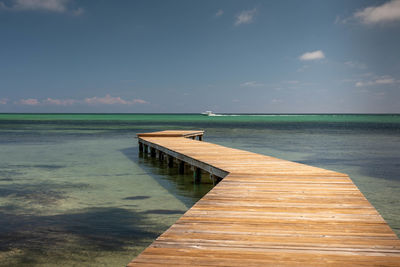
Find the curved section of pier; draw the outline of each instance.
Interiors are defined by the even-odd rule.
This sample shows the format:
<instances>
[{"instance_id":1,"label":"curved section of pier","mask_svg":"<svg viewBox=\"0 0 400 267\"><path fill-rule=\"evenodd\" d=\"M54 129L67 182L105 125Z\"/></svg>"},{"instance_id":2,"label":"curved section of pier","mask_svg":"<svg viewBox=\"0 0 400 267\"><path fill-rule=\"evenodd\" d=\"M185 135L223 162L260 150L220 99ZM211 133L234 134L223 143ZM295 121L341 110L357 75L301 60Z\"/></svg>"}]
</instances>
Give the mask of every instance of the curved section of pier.
<instances>
[{"instance_id":1,"label":"curved section of pier","mask_svg":"<svg viewBox=\"0 0 400 267\"><path fill-rule=\"evenodd\" d=\"M131 262L127 266L351 266L400 266L400 240L376 210L363 195L349 177L345 174L249 152L200 141L203 131L174 131L174 137L169 130L155 133L138 135L139 149L161 159L167 158L169 167L178 163L180 169L188 165L193 166L195 182L199 182L201 178L201 169L207 171L212 179L219 183L190 209L173 225Z\"/></svg>"}]
</instances>

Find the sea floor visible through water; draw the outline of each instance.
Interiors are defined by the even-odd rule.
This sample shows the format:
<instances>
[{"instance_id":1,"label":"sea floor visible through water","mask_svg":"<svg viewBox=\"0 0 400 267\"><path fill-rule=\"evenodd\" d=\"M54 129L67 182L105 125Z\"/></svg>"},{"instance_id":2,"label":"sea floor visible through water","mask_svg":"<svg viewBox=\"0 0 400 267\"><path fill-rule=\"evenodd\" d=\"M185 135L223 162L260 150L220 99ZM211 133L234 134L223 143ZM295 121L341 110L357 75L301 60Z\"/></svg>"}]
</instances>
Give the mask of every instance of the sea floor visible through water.
<instances>
[{"instance_id":1,"label":"sea floor visible through water","mask_svg":"<svg viewBox=\"0 0 400 267\"><path fill-rule=\"evenodd\" d=\"M194 184L191 171L181 176L176 168L167 168L167 164L138 153L136 133L170 129L201 129L206 131L205 141L347 173L398 235L400 231L400 124L400 115L351 115L223 116L215 118L197 115L86 114L0 114L0 266L124 266L150 244L199 199L212 188L211 180L204 179L201 185Z\"/></svg>"}]
</instances>

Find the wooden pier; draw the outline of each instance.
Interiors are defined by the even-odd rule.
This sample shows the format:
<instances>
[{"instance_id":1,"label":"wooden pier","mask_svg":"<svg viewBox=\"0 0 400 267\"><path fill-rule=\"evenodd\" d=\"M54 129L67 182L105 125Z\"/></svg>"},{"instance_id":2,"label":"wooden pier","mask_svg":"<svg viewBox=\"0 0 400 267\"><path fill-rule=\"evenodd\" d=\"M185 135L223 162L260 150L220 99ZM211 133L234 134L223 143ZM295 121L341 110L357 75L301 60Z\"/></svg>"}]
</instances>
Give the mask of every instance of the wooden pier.
<instances>
[{"instance_id":1,"label":"wooden pier","mask_svg":"<svg viewBox=\"0 0 400 267\"><path fill-rule=\"evenodd\" d=\"M179 170L191 165L194 169L195 182L200 182L200 170L207 171L218 184L189 210L173 225L127 266L400 266L400 240L376 210L356 187L348 175L332 171L241 150L226 147L193 139L202 139L203 131L163 131L154 133L138 135L140 150L153 156L168 160L168 165L179 164Z\"/></svg>"}]
</instances>

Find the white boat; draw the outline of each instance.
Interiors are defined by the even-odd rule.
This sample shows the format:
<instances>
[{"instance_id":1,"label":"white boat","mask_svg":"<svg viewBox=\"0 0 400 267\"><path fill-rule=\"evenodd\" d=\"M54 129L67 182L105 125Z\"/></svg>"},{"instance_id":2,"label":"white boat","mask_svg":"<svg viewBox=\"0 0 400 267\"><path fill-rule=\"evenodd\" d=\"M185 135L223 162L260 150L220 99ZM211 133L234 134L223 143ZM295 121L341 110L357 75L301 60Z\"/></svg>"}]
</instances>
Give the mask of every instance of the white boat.
<instances>
[{"instance_id":1,"label":"white boat","mask_svg":"<svg viewBox=\"0 0 400 267\"><path fill-rule=\"evenodd\" d=\"M215 116L215 114L211 111L207 111L200 114L203 114L201 115L210 116Z\"/></svg>"}]
</instances>

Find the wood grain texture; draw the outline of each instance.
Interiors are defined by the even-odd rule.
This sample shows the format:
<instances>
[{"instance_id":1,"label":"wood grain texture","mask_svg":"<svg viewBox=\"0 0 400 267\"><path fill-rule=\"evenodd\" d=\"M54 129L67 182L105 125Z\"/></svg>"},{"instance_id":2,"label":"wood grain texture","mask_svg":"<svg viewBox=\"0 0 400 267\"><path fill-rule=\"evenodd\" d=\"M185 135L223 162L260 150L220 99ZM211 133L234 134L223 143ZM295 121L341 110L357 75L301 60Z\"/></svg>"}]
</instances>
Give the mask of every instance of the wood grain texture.
<instances>
[{"instance_id":1,"label":"wood grain texture","mask_svg":"<svg viewBox=\"0 0 400 267\"><path fill-rule=\"evenodd\" d=\"M139 135L139 141L160 149L165 153L207 170L219 170L227 174L222 181L192 207L175 223L127 266L366 266L400 266L400 241L392 230L346 174L336 172L241 150L229 148L214 144L189 139L182 136L193 136L185 130L180 136L178 131L174 131L175 137L171 137L170 133L159 132L154 135Z\"/></svg>"}]
</instances>

